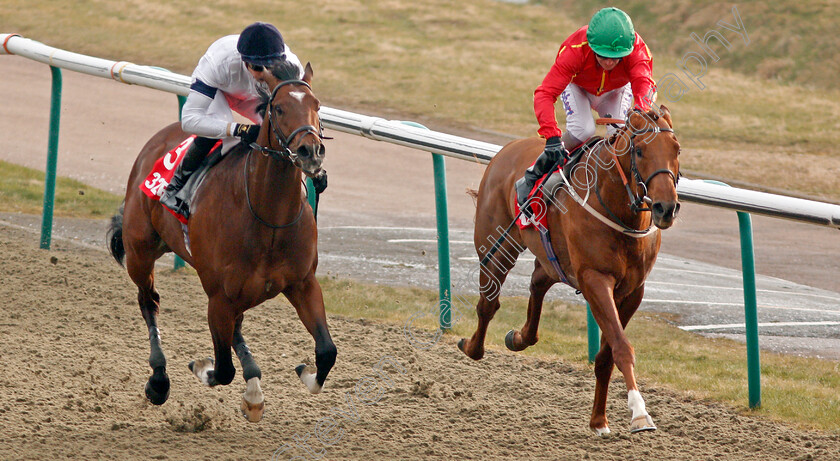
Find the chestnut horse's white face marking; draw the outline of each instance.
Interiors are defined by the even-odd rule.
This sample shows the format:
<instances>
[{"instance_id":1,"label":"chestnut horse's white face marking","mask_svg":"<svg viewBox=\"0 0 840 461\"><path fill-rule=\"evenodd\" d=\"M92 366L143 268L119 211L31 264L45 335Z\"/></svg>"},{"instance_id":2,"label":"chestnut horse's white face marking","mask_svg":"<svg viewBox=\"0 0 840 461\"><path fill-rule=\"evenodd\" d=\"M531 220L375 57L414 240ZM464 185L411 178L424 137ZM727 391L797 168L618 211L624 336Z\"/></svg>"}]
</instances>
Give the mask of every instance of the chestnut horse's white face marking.
<instances>
[{"instance_id":1,"label":"chestnut horse's white face marking","mask_svg":"<svg viewBox=\"0 0 840 461\"><path fill-rule=\"evenodd\" d=\"M305 95L305 93L301 91L293 91L289 93L289 95L296 99L298 102L302 102Z\"/></svg>"}]
</instances>

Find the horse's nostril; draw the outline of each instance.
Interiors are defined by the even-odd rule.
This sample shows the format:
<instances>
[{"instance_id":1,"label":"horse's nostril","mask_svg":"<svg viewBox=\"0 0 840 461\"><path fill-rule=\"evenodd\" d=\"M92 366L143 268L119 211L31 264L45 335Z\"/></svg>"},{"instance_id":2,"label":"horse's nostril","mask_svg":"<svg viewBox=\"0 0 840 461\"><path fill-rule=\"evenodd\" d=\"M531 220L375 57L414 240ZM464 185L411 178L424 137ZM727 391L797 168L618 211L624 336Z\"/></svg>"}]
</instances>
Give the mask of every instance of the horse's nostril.
<instances>
[{"instance_id":1,"label":"horse's nostril","mask_svg":"<svg viewBox=\"0 0 840 461\"><path fill-rule=\"evenodd\" d=\"M673 215L675 216L679 213L681 205L678 201L675 205Z\"/></svg>"},{"instance_id":2,"label":"horse's nostril","mask_svg":"<svg viewBox=\"0 0 840 461\"><path fill-rule=\"evenodd\" d=\"M664 207L661 202L657 202L653 204L651 208L654 215L660 216L665 212Z\"/></svg>"}]
</instances>

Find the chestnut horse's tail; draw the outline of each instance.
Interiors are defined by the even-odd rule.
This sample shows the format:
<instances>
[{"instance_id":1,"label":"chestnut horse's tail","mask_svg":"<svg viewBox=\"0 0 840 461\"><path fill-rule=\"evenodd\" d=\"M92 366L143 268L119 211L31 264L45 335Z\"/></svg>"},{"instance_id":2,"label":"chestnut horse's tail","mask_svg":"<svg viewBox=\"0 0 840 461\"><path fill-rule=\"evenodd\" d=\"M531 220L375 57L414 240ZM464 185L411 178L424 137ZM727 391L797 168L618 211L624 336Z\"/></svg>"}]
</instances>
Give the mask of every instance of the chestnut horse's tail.
<instances>
[{"instance_id":1,"label":"chestnut horse's tail","mask_svg":"<svg viewBox=\"0 0 840 461\"><path fill-rule=\"evenodd\" d=\"M474 205L477 205L478 194L478 190L470 188L466 188L466 194L472 198Z\"/></svg>"},{"instance_id":2,"label":"chestnut horse's tail","mask_svg":"<svg viewBox=\"0 0 840 461\"><path fill-rule=\"evenodd\" d=\"M106 234L106 238L110 253L121 266L124 266L125 249L123 242L123 218L125 201L119 207L118 213L111 218L111 222Z\"/></svg>"}]
</instances>

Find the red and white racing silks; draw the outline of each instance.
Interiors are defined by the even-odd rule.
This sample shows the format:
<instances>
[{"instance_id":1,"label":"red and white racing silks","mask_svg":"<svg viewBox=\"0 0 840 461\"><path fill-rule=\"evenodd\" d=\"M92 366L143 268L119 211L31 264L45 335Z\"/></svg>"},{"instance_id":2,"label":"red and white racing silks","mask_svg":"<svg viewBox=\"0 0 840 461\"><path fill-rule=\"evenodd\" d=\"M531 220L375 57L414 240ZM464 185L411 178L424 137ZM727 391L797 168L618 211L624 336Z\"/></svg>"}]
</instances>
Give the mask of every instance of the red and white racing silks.
<instances>
[{"instance_id":1,"label":"red and white racing silks","mask_svg":"<svg viewBox=\"0 0 840 461\"><path fill-rule=\"evenodd\" d=\"M649 49L637 32L635 36L634 48L631 54L623 58L613 70L607 71L598 65L595 54L589 46L586 35L588 26L583 26L567 38L560 47L554 63L540 86L534 92L534 107L536 116L540 126L538 133L546 138L563 135L556 121L554 105L560 95L570 83L574 83L589 93L597 96L622 87L630 83L636 107L646 111L650 109L651 99L655 89L655 83L652 77L652 56Z\"/></svg>"}]
</instances>

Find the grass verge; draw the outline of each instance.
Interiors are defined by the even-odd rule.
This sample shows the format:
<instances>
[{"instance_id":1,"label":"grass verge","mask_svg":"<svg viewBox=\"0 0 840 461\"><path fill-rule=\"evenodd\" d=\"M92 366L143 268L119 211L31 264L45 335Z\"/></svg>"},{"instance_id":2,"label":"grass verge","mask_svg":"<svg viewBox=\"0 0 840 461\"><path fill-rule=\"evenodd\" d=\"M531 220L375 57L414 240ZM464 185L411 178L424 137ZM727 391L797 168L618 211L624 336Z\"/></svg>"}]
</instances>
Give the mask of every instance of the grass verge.
<instances>
[{"instance_id":1,"label":"grass verge","mask_svg":"<svg viewBox=\"0 0 840 461\"><path fill-rule=\"evenodd\" d=\"M16 212L32 214L41 214L43 209L45 182L45 174L40 171L20 166L0 160L0 212ZM112 215L122 201L122 197L92 187L72 179L57 177L56 184L54 206L54 216L65 217L90 218L104 218Z\"/></svg>"}]
</instances>

